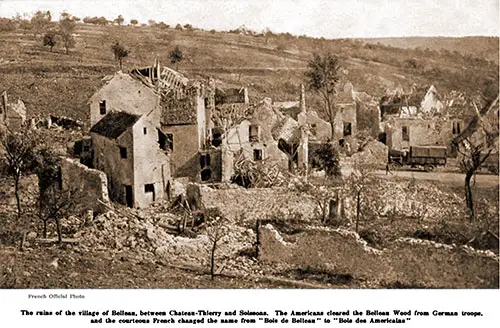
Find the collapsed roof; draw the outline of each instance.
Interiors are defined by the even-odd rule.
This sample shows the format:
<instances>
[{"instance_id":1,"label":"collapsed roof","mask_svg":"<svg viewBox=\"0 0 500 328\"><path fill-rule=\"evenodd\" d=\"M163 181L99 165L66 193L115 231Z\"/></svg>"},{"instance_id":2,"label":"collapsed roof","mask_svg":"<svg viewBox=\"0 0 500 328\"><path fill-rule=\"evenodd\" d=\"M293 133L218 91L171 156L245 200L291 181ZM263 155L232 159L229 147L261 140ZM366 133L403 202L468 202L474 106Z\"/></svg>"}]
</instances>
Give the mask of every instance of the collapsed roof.
<instances>
[{"instance_id":1,"label":"collapsed roof","mask_svg":"<svg viewBox=\"0 0 500 328\"><path fill-rule=\"evenodd\" d=\"M192 98L200 84L198 81L190 80L180 73L170 68L160 65L159 61L155 60L153 66L133 69L129 75L151 88L160 98L160 103L162 108L161 117L162 124L172 125L177 124L192 124L196 122L196 107L193 103Z\"/></svg>"},{"instance_id":2,"label":"collapsed roof","mask_svg":"<svg viewBox=\"0 0 500 328\"><path fill-rule=\"evenodd\" d=\"M90 132L96 133L101 135L110 139L115 139L122 135L126 130L131 127L139 120L140 116L127 113L123 112L110 112L103 118L91 128Z\"/></svg>"}]
</instances>

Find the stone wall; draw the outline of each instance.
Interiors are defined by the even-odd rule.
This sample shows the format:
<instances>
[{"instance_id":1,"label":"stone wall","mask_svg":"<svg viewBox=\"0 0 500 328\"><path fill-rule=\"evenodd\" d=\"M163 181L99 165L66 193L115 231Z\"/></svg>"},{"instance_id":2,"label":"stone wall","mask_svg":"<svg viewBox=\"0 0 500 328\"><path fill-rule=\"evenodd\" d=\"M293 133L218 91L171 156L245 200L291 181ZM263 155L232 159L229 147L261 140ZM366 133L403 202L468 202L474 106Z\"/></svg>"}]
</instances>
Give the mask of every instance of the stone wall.
<instances>
[{"instance_id":1,"label":"stone wall","mask_svg":"<svg viewBox=\"0 0 500 328\"><path fill-rule=\"evenodd\" d=\"M65 158L60 161L62 182L63 189L67 189L74 190L75 187L79 192L79 202L87 208L99 213L103 206L97 200L107 203L109 202L107 179L105 173L97 170L88 168L82 164L76 159Z\"/></svg>"},{"instance_id":2,"label":"stone wall","mask_svg":"<svg viewBox=\"0 0 500 328\"><path fill-rule=\"evenodd\" d=\"M266 225L260 228L260 257L262 261L270 264L286 266L290 268L309 268L329 271L336 274L350 274L356 279L368 279L388 285L398 283L407 285L443 288L484 288L498 286L498 257L490 251L478 251L470 248L451 246L422 240L407 238L399 239L388 248L383 250L371 249L356 233L339 229L332 229L320 228L293 235L294 242L285 242L278 232L270 225Z\"/></svg>"},{"instance_id":3,"label":"stone wall","mask_svg":"<svg viewBox=\"0 0 500 328\"><path fill-rule=\"evenodd\" d=\"M288 217L293 216L296 212L297 216L305 220L314 218L315 214L316 205L312 199L298 193L293 193L284 188L254 188L248 189L237 187L230 189L216 189L203 185L193 184L188 190L188 197L200 197L199 201L203 207L218 207L224 216L231 220L240 220L253 222L257 219L265 220L270 219L270 215Z\"/></svg>"}]
</instances>

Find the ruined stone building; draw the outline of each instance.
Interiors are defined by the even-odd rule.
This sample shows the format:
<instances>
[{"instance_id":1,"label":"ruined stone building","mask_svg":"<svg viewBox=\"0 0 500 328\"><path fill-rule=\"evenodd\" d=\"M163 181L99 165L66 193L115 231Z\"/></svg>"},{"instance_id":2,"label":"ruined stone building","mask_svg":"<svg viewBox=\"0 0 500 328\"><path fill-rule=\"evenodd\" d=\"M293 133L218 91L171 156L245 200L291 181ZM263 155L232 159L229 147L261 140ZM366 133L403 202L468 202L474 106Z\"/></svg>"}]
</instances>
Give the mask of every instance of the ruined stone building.
<instances>
[{"instance_id":1,"label":"ruined stone building","mask_svg":"<svg viewBox=\"0 0 500 328\"><path fill-rule=\"evenodd\" d=\"M9 103L7 93L8 92L4 91L1 96L0 103L0 124L7 126L10 130L15 131L20 130L25 123L26 119L26 109L23 101L19 99L16 103Z\"/></svg>"},{"instance_id":2,"label":"ruined stone building","mask_svg":"<svg viewBox=\"0 0 500 328\"><path fill-rule=\"evenodd\" d=\"M284 117L273 110L270 99L266 98L253 109L252 115L225 133L221 147L227 157L243 156L244 158L256 161L266 161L272 164L276 164L281 168L288 169L288 156L278 148L279 136L276 132L273 137L273 129ZM227 165L231 167L230 161Z\"/></svg>"},{"instance_id":3,"label":"ruined stone building","mask_svg":"<svg viewBox=\"0 0 500 328\"><path fill-rule=\"evenodd\" d=\"M207 174L202 176L202 181L229 181L233 174L233 167L235 162L243 160L265 163L283 170L291 170L303 168L307 169L308 163L308 140L309 130L307 120L308 114L306 110L304 92L302 87L300 100L283 103L273 103L270 98L265 98L257 104L250 105L246 102L248 98L243 88L238 92L241 96L232 98L233 103L220 103L216 95L216 111L212 118L213 123L211 144L202 155L201 162L206 163L210 161L211 176ZM296 114L290 111L297 109ZM234 90L231 94L237 94Z\"/></svg>"},{"instance_id":4,"label":"ruined stone building","mask_svg":"<svg viewBox=\"0 0 500 328\"><path fill-rule=\"evenodd\" d=\"M188 177L195 181L199 181L200 177L200 151L206 147L208 135L210 127L210 112L213 107L213 93L206 83L198 81L193 82L189 81L184 85L180 84L175 88L179 89L171 95L162 96L161 105L161 129L169 141L171 156L171 168L173 177Z\"/></svg>"},{"instance_id":5,"label":"ruined stone building","mask_svg":"<svg viewBox=\"0 0 500 328\"><path fill-rule=\"evenodd\" d=\"M130 74L118 72L97 92L92 96L89 102L91 111L91 127L110 112L121 111L137 115L146 115L148 120L161 130L162 138L167 138L167 142L171 152L172 175L177 176L185 176L190 172L199 150L204 147L208 128L207 114L213 105L213 92L208 91L208 84L201 81L190 81L181 74L167 67L160 67L159 62L151 67L141 68L132 70Z\"/></svg>"},{"instance_id":6,"label":"ruined stone building","mask_svg":"<svg viewBox=\"0 0 500 328\"><path fill-rule=\"evenodd\" d=\"M459 135L464 128L464 120L448 113L434 86L430 86L426 92L416 92L405 94L399 91L389 96L383 97L380 104L381 118L382 141L387 145L389 149L402 150L407 150L412 146L444 146L448 147L448 154L454 155L454 151L450 145L451 140L455 137Z\"/></svg>"},{"instance_id":7,"label":"ruined stone building","mask_svg":"<svg viewBox=\"0 0 500 328\"><path fill-rule=\"evenodd\" d=\"M355 150L358 143L356 136L357 132L357 105L354 94L354 88L349 81L344 81L337 86L336 103L335 101L336 111L334 121L334 133L332 137L332 126L329 122L321 118L313 108L309 108L305 113L305 123L308 127L308 142L311 144L321 144L332 140L337 143L340 147L344 147ZM299 105L300 101L294 102L277 102L272 104L283 113L298 121L299 113L302 112ZM300 99L305 99L303 95Z\"/></svg>"},{"instance_id":8,"label":"ruined stone building","mask_svg":"<svg viewBox=\"0 0 500 328\"><path fill-rule=\"evenodd\" d=\"M234 163L242 159L274 165L283 170L308 167L309 155L309 144L327 142L331 137L331 126L314 112L306 109L303 87L298 102L290 102L289 110L296 106L296 113L291 115L267 98L255 105L249 105L248 89L244 88L217 87L212 79L204 80L190 80L181 74L156 62L150 67L133 69L130 73L117 72L114 76L105 78L104 85L89 99L90 113L90 144L85 140L77 144L81 162L88 161L91 167L104 172L107 176L110 198L133 207L145 207L160 199L169 198L173 179L186 178L192 181L213 182L230 181L233 175ZM347 98L339 100L334 133L334 138L341 146L345 144L356 145L356 105L352 97L352 85L342 89Z\"/></svg>"},{"instance_id":9,"label":"ruined stone building","mask_svg":"<svg viewBox=\"0 0 500 328\"><path fill-rule=\"evenodd\" d=\"M166 145L162 144L161 135L156 125L149 120L145 114L139 115L114 110L106 115L92 127L90 131L92 142L93 164L94 168L105 172L108 178L108 186L111 198L125 204L130 207L146 207L160 199L167 198L170 186L170 175L169 158Z\"/></svg>"},{"instance_id":10,"label":"ruined stone building","mask_svg":"<svg viewBox=\"0 0 500 328\"><path fill-rule=\"evenodd\" d=\"M403 150L407 149L411 146L448 146L451 140L458 135L463 127L463 120L457 119L453 120L433 118L426 119L415 117L409 117L407 118L394 118L385 122L384 127L384 131L386 138L386 145L391 149Z\"/></svg>"}]
</instances>

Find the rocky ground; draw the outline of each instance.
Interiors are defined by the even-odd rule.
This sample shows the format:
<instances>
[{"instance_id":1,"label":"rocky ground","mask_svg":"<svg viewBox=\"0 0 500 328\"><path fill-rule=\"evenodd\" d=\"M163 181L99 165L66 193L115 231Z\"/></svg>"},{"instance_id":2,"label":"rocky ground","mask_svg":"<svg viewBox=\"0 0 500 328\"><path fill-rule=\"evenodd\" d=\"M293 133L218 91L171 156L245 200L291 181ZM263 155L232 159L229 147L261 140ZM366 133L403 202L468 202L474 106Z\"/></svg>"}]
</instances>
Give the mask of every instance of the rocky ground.
<instances>
[{"instance_id":1,"label":"rocky ground","mask_svg":"<svg viewBox=\"0 0 500 328\"><path fill-rule=\"evenodd\" d=\"M218 242L215 254L215 280L210 279L210 250L213 243L208 233L207 222L179 233L178 227L184 216L181 212L172 210L170 203L159 203L147 209L130 209L114 203L101 213L88 212L78 216L72 216L63 221L64 240L61 245L55 244L54 224L49 224L49 235L47 239L40 238L40 223L33 217L25 216L19 221L15 215L15 204L10 197L4 197L0 210L4 223L0 230L0 261L3 265L0 274L0 285L4 288L267 288L367 288L388 287L390 283L333 270L319 270L313 267L270 263L257 256L256 245L255 219L246 214L272 209L264 204L270 197L279 209L294 201L299 204L304 200L299 193L281 188L276 191L269 190L256 199L251 190L242 189L235 208L229 209L226 197L234 199L235 188L213 190L203 186L204 193L211 196L202 198L205 202L211 199L211 206L218 208L217 215L230 214L224 221L224 235ZM420 241L434 243L441 248L463 246L472 251L498 259L498 222L493 220L498 214L498 188L476 188L477 202L481 205L477 222L471 225L465 220L461 189L413 179L393 180L379 179L372 187L364 200L363 215L359 223L359 235L354 232L355 222L352 213L336 228L348 235L355 235L367 247L377 252L391 247L395 243ZM333 229L323 225L315 215L315 211L307 207L303 215L298 211L288 211L284 208L262 218L263 224L270 224L284 242L294 245L303 232ZM23 232L28 232L24 252L17 249ZM27 193L35 181L31 178L23 181L23 192ZM425 281L415 282L414 287L428 287ZM9 196L11 190L6 188L2 195ZM283 196L275 197L273 192ZM27 197L24 202L33 201Z\"/></svg>"}]
</instances>

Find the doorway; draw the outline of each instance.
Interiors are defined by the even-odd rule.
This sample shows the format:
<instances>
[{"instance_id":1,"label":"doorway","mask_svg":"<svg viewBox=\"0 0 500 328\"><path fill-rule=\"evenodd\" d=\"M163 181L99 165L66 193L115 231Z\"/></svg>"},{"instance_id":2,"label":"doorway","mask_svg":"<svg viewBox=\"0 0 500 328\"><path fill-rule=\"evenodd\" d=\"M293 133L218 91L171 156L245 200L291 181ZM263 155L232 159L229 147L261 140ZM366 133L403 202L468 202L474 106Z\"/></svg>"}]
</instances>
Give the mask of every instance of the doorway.
<instances>
[{"instance_id":1,"label":"doorway","mask_svg":"<svg viewBox=\"0 0 500 328\"><path fill-rule=\"evenodd\" d=\"M133 207L133 197L132 186L128 185L125 186L126 205L131 208Z\"/></svg>"}]
</instances>

